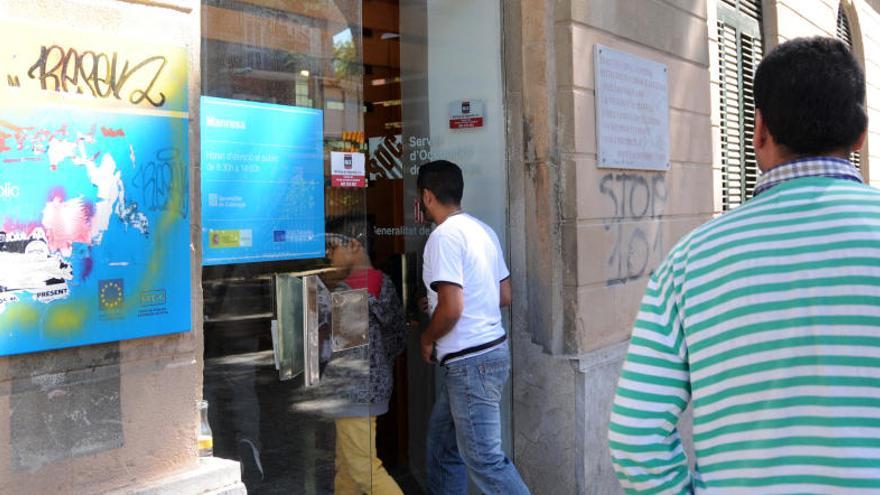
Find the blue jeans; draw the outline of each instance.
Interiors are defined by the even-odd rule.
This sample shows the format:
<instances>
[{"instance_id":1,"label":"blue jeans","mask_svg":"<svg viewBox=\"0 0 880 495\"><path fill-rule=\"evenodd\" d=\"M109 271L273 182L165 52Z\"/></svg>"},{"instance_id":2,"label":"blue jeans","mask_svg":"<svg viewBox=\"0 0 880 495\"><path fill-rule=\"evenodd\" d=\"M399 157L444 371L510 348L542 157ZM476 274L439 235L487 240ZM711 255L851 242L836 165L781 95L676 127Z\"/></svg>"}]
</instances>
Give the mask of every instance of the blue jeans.
<instances>
[{"instance_id":1,"label":"blue jeans","mask_svg":"<svg viewBox=\"0 0 880 495\"><path fill-rule=\"evenodd\" d=\"M481 492L488 495L500 494L509 495L530 494L512 462L506 457L501 447L501 430L500 403L504 386L508 378L510 363L508 345L504 345L485 354L467 358L439 367L444 376L443 384L430 419L427 443L427 473L430 492L435 495L468 495L468 472Z\"/></svg>"}]
</instances>

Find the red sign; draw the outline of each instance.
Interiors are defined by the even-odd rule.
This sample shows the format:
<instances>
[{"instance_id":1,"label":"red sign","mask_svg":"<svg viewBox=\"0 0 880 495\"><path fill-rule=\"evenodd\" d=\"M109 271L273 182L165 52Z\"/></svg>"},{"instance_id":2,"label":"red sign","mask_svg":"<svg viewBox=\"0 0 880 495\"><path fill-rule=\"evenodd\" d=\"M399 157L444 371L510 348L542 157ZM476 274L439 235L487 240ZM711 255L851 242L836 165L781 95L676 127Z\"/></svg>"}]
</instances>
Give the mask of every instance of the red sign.
<instances>
[{"instance_id":1,"label":"red sign","mask_svg":"<svg viewBox=\"0 0 880 495\"><path fill-rule=\"evenodd\" d=\"M477 117L473 118L468 118L450 119L450 129L460 129L475 128L479 128L483 127L483 117Z\"/></svg>"},{"instance_id":2,"label":"red sign","mask_svg":"<svg viewBox=\"0 0 880 495\"><path fill-rule=\"evenodd\" d=\"M362 188L366 187L365 161L365 155L362 153L350 152L331 152L331 186L342 188Z\"/></svg>"},{"instance_id":3,"label":"red sign","mask_svg":"<svg viewBox=\"0 0 880 495\"><path fill-rule=\"evenodd\" d=\"M331 183L332 187L347 188L362 188L366 187L366 176L345 176L333 175L331 178Z\"/></svg>"},{"instance_id":4,"label":"red sign","mask_svg":"<svg viewBox=\"0 0 880 495\"><path fill-rule=\"evenodd\" d=\"M449 129L467 129L482 128L484 125L484 109L483 102L479 100L458 100L450 103L448 108L449 114Z\"/></svg>"}]
</instances>

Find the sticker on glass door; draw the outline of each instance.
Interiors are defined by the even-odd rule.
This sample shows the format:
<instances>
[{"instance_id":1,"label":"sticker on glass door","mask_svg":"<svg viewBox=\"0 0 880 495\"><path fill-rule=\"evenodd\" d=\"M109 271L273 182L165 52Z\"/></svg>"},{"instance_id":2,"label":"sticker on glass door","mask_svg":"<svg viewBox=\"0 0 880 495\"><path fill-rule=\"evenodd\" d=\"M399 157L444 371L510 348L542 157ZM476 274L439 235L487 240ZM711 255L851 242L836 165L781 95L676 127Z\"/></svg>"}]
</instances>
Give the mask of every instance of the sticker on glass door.
<instances>
[{"instance_id":1,"label":"sticker on glass door","mask_svg":"<svg viewBox=\"0 0 880 495\"><path fill-rule=\"evenodd\" d=\"M342 188L366 188L365 159L364 153L349 152L331 152L331 183L333 187Z\"/></svg>"}]
</instances>

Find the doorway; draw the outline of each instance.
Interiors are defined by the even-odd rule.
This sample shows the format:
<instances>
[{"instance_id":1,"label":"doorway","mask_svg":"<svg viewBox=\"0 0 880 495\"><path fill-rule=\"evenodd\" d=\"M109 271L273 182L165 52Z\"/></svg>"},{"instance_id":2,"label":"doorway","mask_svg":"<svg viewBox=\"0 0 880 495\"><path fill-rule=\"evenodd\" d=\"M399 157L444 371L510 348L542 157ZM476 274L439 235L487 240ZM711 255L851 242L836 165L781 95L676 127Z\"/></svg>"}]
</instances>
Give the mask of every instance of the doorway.
<instances>
[{"instance_id":1,"label":"doorway","mask_svg":"<svg viewBox=\"0 0 880 495\"><path fill-rule=\"evenodd\" d=\"M369 339L337 346L334 338L344 325L369 320L369 309L345 298L370 291L370 275L353 281L334 259L333 249L354 240L368 252L369 264L391 282L406 330L403 351L393 361L393 391L374 428L364 419L365 431L375 434L378 456L405 493L424 493L424 437L435 391L435 372L418 357L418 328L427 321L416 303L423 292L420 254L431 228L417 223L415 179L419 164L441 158L457 162L465 172L465 209L489 223L506 242L507 190L501 75L501 12L494 2L406 0L202 0L202 169L205 336L205 390L216 456L240 460L249 493L333 493L338 429L332 410L345 386L334 373L342 356L350 356L361 374L345 375L348 385L370 386ZM303 354L286 361L278 350L292 329L306 335L314 323L315 355L308 356L308 342L296 341L294 347ZM315 283L315 313L309 321L307 286ZM284 323L295 300L303 317L290 325ZM282 289L279 280L293 280L294 289Z\"/></svg>"}]
</instances>

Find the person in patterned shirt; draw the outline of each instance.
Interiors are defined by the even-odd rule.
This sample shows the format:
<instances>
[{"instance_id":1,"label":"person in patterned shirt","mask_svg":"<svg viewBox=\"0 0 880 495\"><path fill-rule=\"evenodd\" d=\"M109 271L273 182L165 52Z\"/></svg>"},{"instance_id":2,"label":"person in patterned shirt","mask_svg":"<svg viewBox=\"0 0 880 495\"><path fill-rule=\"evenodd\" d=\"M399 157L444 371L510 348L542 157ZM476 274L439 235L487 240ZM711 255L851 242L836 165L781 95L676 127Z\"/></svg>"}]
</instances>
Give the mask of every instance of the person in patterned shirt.
<instances>
[{"instance_id":1,"label":"person in patterned shirt","mask_svg":"<svg viewBox=\"0 0 880 495\"><path fill-rule=\"evenodd\" d=\"M334 267L338 269L340 280L333 282L333 291L363 289L368 291L369 331L369 344L334 353L324 370L320 387L334 397L334 407L323 411L336 419L336 463L335 494L371 493L379 495L402 494L399 486L387 472L376 454L376 417L387 412L393 387L393 364L406 346L406 320L395 286L388 276L373 267L370 254L373 230L367 219L359 217L341 217L329 223L327 239L327 255Z\"/></svg>"},{"instance_id":2,"label":"person in patterned shirt","mask_svg":"<svg viewBox=\"0 0 880 495\"><path fill-rule=\"evenodd\" d=\"M880 493L880 191L862 183L860 172L847 159L864 144L867 128L865 76L846 44L831 38L800 38L779 45L760 63L755 76L756 123L753 147L762 173L751 200L683 237L651 277L635 325L612 408L609 430L610 455L617 475L627 493L700 494L759 494L792 493L855 494ZM676 425L689 404L693 410L695 468L691 469Z\"/></svg>"}]
</instances>

